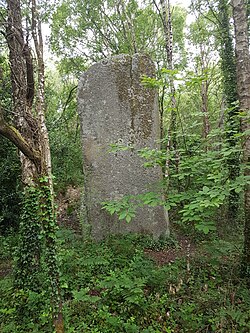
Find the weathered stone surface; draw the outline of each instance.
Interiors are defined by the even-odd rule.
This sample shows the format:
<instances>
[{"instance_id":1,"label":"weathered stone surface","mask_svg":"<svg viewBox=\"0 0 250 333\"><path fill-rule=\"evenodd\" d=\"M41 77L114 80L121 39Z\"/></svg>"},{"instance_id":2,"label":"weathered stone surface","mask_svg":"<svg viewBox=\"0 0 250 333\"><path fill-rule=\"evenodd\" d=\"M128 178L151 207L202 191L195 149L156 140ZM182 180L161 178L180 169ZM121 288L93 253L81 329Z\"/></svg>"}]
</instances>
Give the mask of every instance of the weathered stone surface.
<instances>
[{"instance_id":1,"label":"weathered stone surface","mask_svg":"<svg viewBox=\"0 0 250 333\"><path fill-rule=\"evenodd\" d=\"M157 93L153 88L147 88L141 84L141 76L144 74L148 76L154 76L155 71L153 63L147 56L137 54L132 57L128 55L121 55L106 59L94 65L82 75L79 83L78 94L78 110L80 118L83 149L85 182L84 203L86 209L85 224L90 226L92 236L96 239L102 238L109 234L132 232L151 233L155 238L166 232L167 226L162 207L144 207L139 209L135 218L129 224L124 221L119 221L117 216L111 216L101 208L101 202L120 198L124 195L142 193L155 186L161 179L161 169L157 167L151 168L143 167L143 160L137 155L136 150L145 147L154 148L158 147L156 140L160 138L159 112L158 110ZM135 150L119 151L115 154L109 152L110 144L119 143L126 145L133 145Z\"/></svg>"}]
</instances>

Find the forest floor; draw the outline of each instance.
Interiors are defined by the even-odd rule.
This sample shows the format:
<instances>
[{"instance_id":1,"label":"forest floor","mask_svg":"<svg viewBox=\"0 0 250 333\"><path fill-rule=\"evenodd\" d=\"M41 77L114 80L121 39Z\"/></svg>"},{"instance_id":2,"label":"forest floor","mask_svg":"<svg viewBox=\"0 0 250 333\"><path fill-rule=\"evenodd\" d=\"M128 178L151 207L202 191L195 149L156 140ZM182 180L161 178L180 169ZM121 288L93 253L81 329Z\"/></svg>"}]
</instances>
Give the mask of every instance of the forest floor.
<instances>
[{"instance_id":1,"label":"forest floor","mask_svg":"<svg viewBox=\"0 0 250 333\"><path fill-rule=\"evenodd\" d=\"M133 235L111 237L104 241L97 243L83 239L79 233L69 228L61 227L59 231L59 258L61 265L61 280L63 295L66 333L123 333L200 333L227 333L231 332L250 333L250 293L245 281L240 276L240 264L241 240L234 242L223 241L211 236L195 242L193 237L178 233L169 240L155 242L149 236ZM15 314L17 304L20 300L20 296L16 295L12 287L13 272L12 268L13 250L16 245L16 236L1 237L0 255L0 333L53 333L47 313L50 306L46 289L46 280L41 275L41 284L45 284L42 293L22 294L27 312L23 313L30 318L22 325L16 323Z\"/></svg>"},{"instance_id":2,"label":"forest floor","mask_svg":"<svg viewBox=\"0 0 250 333\"><path fill-rule=\"evenodd\" d=\"M177 242L178 246L174 247L168 247L162 250L156 250L148 248L145 249L144 252L148 257L154 260L157 265L163 265L176 262L175 261L175 260L180 259L184 257L187 257L187 261L190 256L196 255L197 246L193 243L191 239L188 238L183 236L179 236Z\"/></svg>"}]
</instances>

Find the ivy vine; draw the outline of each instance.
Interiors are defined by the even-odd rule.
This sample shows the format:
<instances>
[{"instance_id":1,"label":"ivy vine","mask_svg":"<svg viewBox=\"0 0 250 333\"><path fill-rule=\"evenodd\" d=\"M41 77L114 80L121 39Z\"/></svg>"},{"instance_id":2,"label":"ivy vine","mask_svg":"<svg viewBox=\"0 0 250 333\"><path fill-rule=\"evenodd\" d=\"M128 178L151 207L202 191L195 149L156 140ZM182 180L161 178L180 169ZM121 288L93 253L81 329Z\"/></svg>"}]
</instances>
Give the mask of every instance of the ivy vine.
<instances>
[{"instance_id":1,"label":"ivy vine","mask_svg":"<svg viewBox=\"0 0 250 333\"><path fill-rule=\"evenodd\" d=\"M14 277L14 281L16 306L16 318L18 322L26 323L31 312L36 316L40 311L44 311L45 303L49 309L53 309L49 316L55 318L61 306L60 295L59 269L57 255L57 251L56 232L57 228L55 215L53 195L49 183L48 177L43 177L33 186L26 187L23 193L23 200L20 229L19 232L19 243L16 253L16 265ZM36 310L29 311L32 303L32 307L36 306ZM33 322L36 319L32 318Z\"/></svg>"}]
</instances>

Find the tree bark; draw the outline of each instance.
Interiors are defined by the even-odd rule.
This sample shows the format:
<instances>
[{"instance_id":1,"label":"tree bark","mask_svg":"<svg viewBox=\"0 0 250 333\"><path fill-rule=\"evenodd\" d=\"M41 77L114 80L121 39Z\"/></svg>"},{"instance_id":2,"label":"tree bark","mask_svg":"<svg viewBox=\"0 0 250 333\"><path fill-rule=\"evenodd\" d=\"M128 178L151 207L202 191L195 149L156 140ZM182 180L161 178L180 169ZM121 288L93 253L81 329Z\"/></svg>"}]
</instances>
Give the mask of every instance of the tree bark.
<instances>
[{"instance_id":1,"label":"tree bark","mask_svg":"<svg viewBox=\"0 0 250 333\"><path fill-rule=\"evenodd\" d=\"M206 139L210 131L210 125L208 113L208 84L207 80L206 80L201 83L201 89L202 105L201 110L203 114L203 138ZM206 148L207 150L207 147Z\"/></svg>"},{"instance_id":2,"label":"tree bark","mask_svg":"<svg viewBox=\"0 0 250 333\"><path fill-rule=\"evenodd\" d=\"M43 43L41 29L41 23L39 19L35 0L32 0L31 17L31 31L34 43L37 66L37 84L36 103L33 103L35 95L35 84L33 63L30 48L28 44L29 36L25 40L23 32L20 0L7 0L7 11L8 23L6 29L6 38L9 50L9 58L11 70L11 76L14 122L15 127L6 123L0 108L0 134L12 141L20 150L23 183L26 188L26 203L30 200L29 195L34 196L34 190L39 192L37 200L39 206L35 217L29 212L23 216L29 216L29 221L23 220L20 248L20 252L24 252L24 261L20 254L16 279L20 288L38 288L30 283L25 284L25 278L31 278L25 273L36 274L35 270L40 268L40 252L43 247L39 247L39 232L44 231L45 253L47 260L48 275L51 285L51 303L53 310L53 321L56 333L64 333L59 275L56 257L55 224L53 194L53 184L51 170L51 161L48 134L45 122L44 89L44 76ZM27 230L32 231L35 242L27 243ZM29 192L29 188L35 188ZM25 258L29 258L29 263Z\"/></svg>"},{"instance_id":3,"label":"tree bark","mask_svg":"<svg viewBox=\"0 0 250 333\"><path fill-rule=\"evenodd\" d=\"M249 46L246 2L243 0L232 0L234 24L235 31L237 76L237 86L240 105L240 111L243 116L241 123L243 133L245 133L243 147L245 170L245 175L250 177L250 170L249 166L250 160L250 137L247 131L250 131L250 65ZM250 184L247 184L245 188L245 220L244 241L243 264L244 273L247 274L250 282Z\"/></svg>"},{"instance_id":4,"label":"tree bark","mask_svg":"<svg viewBox=\"0 0 250 333\"><path fill-rule=\"evenodd\" d=\"M173 43L172 22L172 18L170 4L170 0L160 0L162 12L161 16L163 25L165 44L167 69L170 71L169 79L170 95L171 114L170 115L170 123L168 131L168 136L167 151L170 151L172 146L174 151L175 159L175 163L176 173L178 173L179 162L179 158L177 148L176 130L177 124L177 111L176 92L173 75L174 74L170 72L174 69L173 62ZM167 161L166 166L166 177L169 177L169 161Z\"/></svg>"},{"instance_id":5,"label":"tree bark","mask_svg":"<svg viewBox=\"0 0 250 333\"><path fill-rule=\"evenodd\" d=\"M33 149L24 138L21 134L15 127L8 124L4 120L2 112L0 107L0 134L8 139L28 158L36 167L39 170L41 162L41 158L40 153L39 151Z\"/></svg>"},{"instance_id":6,"label":"tree bark","mask_svg":"<svg viewBox=\"0 0 250 333\"><path fill-rule=\"evenodd\" d=\"M226 132L226 140L228 147L233 149L237 146L238 138L234 135L240 132L240 123L238 115L239 109L236 105L238 98L236 72L236 62L235 55L231 33L230 20L228 12L228 4L226 0L219 0L220 30L220 45L221 67L223 76L224 92L227 110L225 126ZM225 227L230 231L234 227L237 220L239 205L239 194L232 189L229 195L227 213L227 219ZM233 182L236 180L240 173L240 160L238 152L232 152L227 160L227 164L229 175L229 180Z\"/></svg>"},{"instance_id":7,"label":"tree bark","mask_svg":"<svg viewBox=\"0 0 250 333\"><path fill-rule=\"evenodd\" d=\"M30 52L29 46L25 42L23 33L21 12L19 0L7 0L7 6L8 23L6 29L6 38L9 50L9 55L11 74L12 94L14 114L15 114L14 121L15 126L25 141L30 146L32 150L40 152L40 143L38 123L32 113L32 106L34 91L34 83ZM22 180L24 184L32 185L35 177L37 177L37 173L41 167L41 158L39 165L35 165L26 155L21 153L20 156L22 168Z\"/></svg>"},{"instance_id":8,"label":"tree bark","mask_svg":"<svg viewBox=\"0 0 250 333\"><path fill-rule=\"evenodd\" d=\"M208 110L208 95L209 83L207 78L201 82L201 110L203 114L203 128L202 135L204 139L206 139L210 131L209 113ZM204 48L202 44L199 45L200 49L201 71L202 75L205 75L208 67L208 63L209 63L206 59ZM206 151L207 149L207 144L206 146Z\"/></svg>"}]
</instances>

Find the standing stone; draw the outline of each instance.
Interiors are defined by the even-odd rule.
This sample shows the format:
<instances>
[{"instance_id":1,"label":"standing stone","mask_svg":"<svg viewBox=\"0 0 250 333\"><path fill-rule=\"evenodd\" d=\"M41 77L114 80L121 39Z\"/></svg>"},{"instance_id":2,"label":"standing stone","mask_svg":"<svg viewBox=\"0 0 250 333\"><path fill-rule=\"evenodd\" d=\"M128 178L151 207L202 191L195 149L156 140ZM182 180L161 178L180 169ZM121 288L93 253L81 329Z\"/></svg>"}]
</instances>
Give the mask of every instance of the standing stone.
<instances>
[{"instance_id":1,"label":"standing stone","mask_svg":"<svg viewBox=\"0 0 250 333\"><path fill-rule=\"evenodd\" d=\"M148 168L143 167L144 160L138 156L136 150L143 148L159 148L157 142L160 138L160 131L158 101L158 96L155 89L145 87L141 83L142 75L153 77L156 71L152 62L147 56L137 54L132 57L128 55L121 55L100 61L84 73L80 79L78 91L78 111L80 118L82 142L83 146L84 170L85 184L84 189L85 227L89 226L91 234L95 239L100 239L110 234L135 232L152 234L156 238L167 233L167 222L164 216L164 207L149 207L145 206L137 210L136 216L129 224L124 221L120 221L116 215L111 215L101 208L101 202L119 199L128 194L136 195L151 190L163 179L160 167ZM117 143L126 146L133 146L134 150L119 151L115 154L109 152L111 144Z\"/></svg>"}]
</instances>

